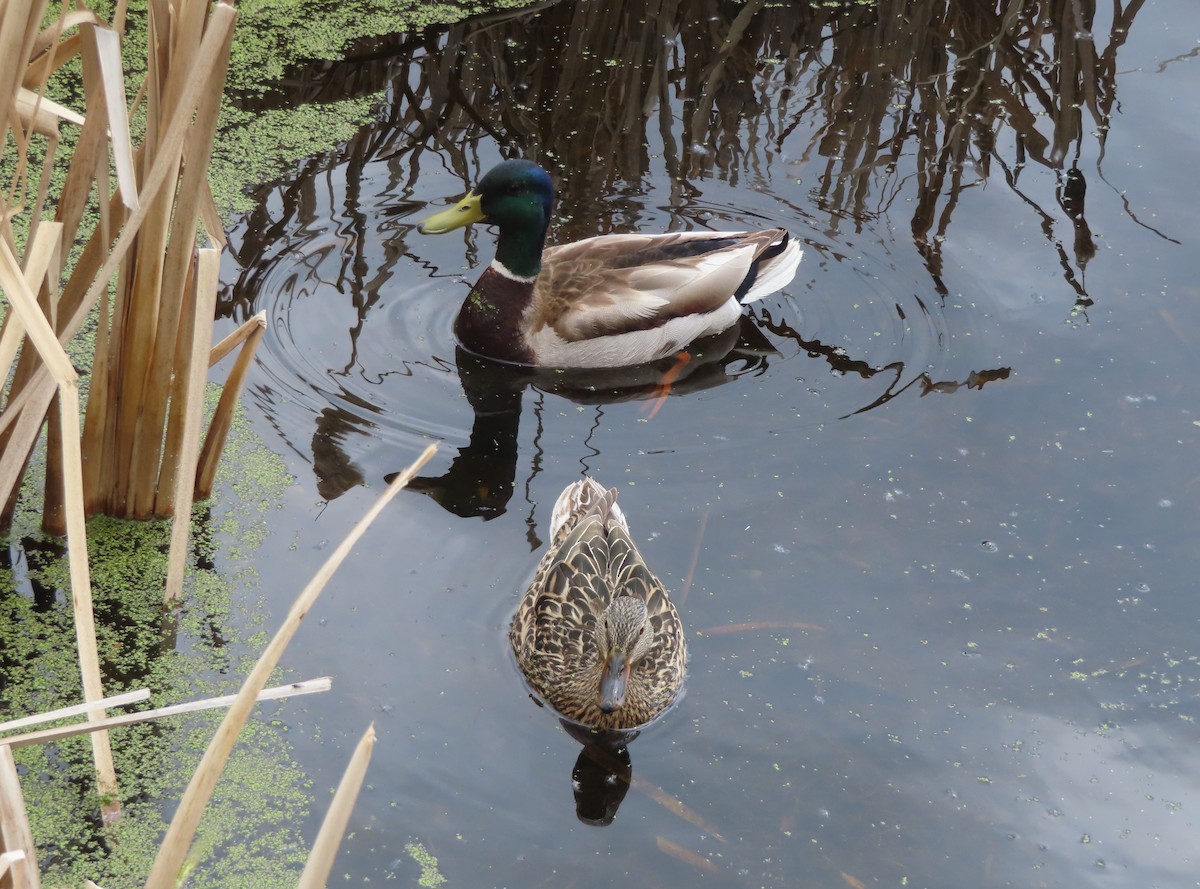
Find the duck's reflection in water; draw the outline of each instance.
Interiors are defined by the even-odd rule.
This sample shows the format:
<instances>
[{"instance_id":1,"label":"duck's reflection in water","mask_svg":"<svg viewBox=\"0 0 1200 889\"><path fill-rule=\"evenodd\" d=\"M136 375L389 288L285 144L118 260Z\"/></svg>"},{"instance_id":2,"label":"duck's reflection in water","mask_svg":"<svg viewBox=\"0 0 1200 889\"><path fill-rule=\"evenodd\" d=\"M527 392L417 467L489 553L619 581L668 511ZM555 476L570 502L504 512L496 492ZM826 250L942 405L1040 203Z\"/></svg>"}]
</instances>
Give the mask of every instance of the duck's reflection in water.
<instances>
[{"instance_id":1,"label":"duck's reflection in water","mask_svg":"<svg viewBox=\"0 0 1200 889\"><path fill-rule=\"evenodd\" d=\"M577 817L583 823L596 826L606 826L612 822L632 782L632 766L628 745L640 732L636 730L620 732L592 730L566 720L559 720L567 732L583 745L572 770L571 781L575 800Z\"/></svg>"},{"instance_id":2,"label":"duck's reflection in water","mask_svg":"<svg viewBox=\"0 0 1200 889\"><path fill-rule=\"evenodd\" d=\"M479 357L459 348L456 357L462 387L474 414L469 441L453 459L447 471L438 477L418 476L411 481L408 488L425 494L454 515L491 519L503 514L513 493L518 466L518 433L524 391L529 387L587 405L654 399L709 389L764 367L768 356L778 354L754 323L744 316L741 322L721 333L689 345L684 362L674 358L626 368L595 370L561 370L508 365ZM389 482L395 474L384 477Z\"/></svg>"},{"instance_id":3,"label":"duck's reflection in water","mask_svg":"<svg viewBox=\"0 0 1200 889\"><path fill-rule=\"evenodd\" d=\"M316 426L311 442L313 469L317 479L317 491L324 500L332 501L350 489L364 484L365 480L361 467L350 458L346 446L347 438L352 435L369 436L373 425L344 408L332 405L322 410L316 419Z\"/></svg>"}]
</instances>

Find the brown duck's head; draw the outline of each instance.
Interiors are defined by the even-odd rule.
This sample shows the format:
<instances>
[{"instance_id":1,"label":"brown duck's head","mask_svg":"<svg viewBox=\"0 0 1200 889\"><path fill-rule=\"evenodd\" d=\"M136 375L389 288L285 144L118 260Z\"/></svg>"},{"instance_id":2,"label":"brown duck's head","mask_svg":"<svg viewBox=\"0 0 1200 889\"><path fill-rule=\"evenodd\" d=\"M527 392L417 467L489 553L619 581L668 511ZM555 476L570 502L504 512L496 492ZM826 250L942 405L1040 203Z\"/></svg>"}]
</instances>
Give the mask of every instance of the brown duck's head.
<instances>
[{"instance_id":1,"label":"brown duck's head","mask_svg":"<svg viewBox=\"0 0 1200 889\"><path fill-rule=\"evenodd\" d=\"M654 633L649 621L645 602L634 597L624 596L612 600L598 622L597 631L598 653L602 665L598 691L598 706L603 713L611 713L623 706L632 669L639 659L646 655L653 645Z\"/></svg>"}]
</instances>

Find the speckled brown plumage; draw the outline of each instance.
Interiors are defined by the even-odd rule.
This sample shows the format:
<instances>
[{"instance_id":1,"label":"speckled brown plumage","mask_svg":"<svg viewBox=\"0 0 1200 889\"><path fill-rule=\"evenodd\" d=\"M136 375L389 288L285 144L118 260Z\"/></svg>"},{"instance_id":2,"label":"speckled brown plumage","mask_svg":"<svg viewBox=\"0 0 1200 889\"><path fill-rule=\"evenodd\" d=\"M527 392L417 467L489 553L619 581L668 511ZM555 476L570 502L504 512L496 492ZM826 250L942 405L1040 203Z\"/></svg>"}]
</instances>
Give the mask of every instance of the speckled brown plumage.
<instances>
[{"instance_id":1,"label":"speckled brown plumage","mask_svg":"<svg viewBox=\"0 0 1200 889\"><path fill-rule=\"evenodd\" d=\"M518 663L532 689L562 715L591 729L624 730L642 726L671 706L681 690L686 662L686 647L680 618L661 583L646 566L629 533L628 525L616 503L616 489L606 490L589 478L570 485L557 500L551 524L552 540L512 621L510 638ZM607 652L628 643L633 652L623 704L610 712L600 709L600 683ZM644 609L630 602L613 602L625 596L644 604ZM638 639L638 621L644 621L642 637Z\"/></svg>"}]
</instances>

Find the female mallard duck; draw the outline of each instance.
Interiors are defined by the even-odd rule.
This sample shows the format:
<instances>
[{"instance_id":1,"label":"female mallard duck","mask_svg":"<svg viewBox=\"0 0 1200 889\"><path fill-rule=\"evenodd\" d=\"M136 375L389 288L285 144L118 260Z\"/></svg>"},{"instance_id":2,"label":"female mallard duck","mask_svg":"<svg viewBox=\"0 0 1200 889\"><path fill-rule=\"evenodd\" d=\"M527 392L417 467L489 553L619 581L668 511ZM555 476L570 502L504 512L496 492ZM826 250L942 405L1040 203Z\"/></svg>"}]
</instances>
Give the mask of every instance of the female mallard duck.
<instances>
[{"instance_id":1,"label":"female mallard duck","mask_svg":"<svg viewBox=\"0 0 1200 889\"><path fill-rule=\"evenodd\" d=\"M627 523L615 500L618 493L586 478L567 487L558 498L551 519L551 543L511 623L510 640L518 662L531 688L564 717L585 727L605 731L624 731L644 725L670 706L679 694L684 676L686 647L679 615L660 582L648 569L630 536Z\"/></svg>"},{"instance_id":2,"label":"female mallard duck","mask_svg":"<svg viewBox=\"0 0 1200 889\"><path fill-rule=\"evenodd\" d=\"M777 291L791 281L803 253L784 228L745 232L699 231L649 235L631 234L605 235L543 250L554 194L550 176L534 162L510 159L495 166L458 204L425 220L418 227L423 234L440 234L481 220L498 226L497 255L467 296L455 322L455 334L465 349L496 360L551 367L618 367L650 362L672 354L695 339L725 330L740 318L740 305Z\"/></svg>"}]
</instances>

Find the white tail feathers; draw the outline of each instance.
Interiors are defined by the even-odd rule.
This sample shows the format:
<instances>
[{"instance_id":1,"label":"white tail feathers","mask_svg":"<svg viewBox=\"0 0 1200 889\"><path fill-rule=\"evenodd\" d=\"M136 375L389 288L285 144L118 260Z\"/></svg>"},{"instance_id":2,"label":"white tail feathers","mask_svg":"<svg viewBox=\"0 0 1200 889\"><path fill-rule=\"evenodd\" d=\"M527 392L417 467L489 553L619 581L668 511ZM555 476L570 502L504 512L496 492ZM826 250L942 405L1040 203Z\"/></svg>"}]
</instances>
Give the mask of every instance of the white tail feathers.
<instances>
[{"instance_id":1,"label":"white tail feathers","mask_svg":"<svg viewBox=\"0 0 1200 889\"><path fill-rule=\"evenodd\" d=\"M563 524L573 515L597 514L603 522L613 518L628 532L628 526L623 514L616 503L616 490L605 488L588 476L567 486L559 496L552 511L550 527L550 539L554 540Z\"/></svg>"},{"instance_id":2,"label":"white tail feathers","mask_svg":"<svg viewBox=\"0 0 1200 889\"><path fill-rule=\"evenodd\" d=\"M779 291L790 283L794 277L803 253L799 242L793 237L787 235L788 241L777 255L763 258L759 263L755 280L748 292L740 299L743 304L752 302Z\"/></svg>"}]
</instances>

